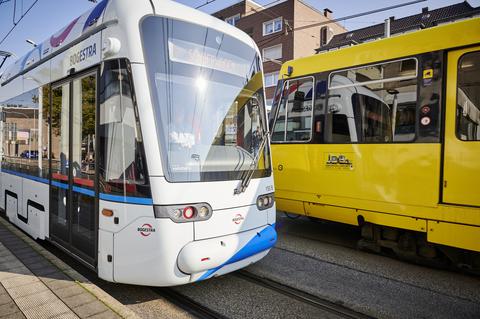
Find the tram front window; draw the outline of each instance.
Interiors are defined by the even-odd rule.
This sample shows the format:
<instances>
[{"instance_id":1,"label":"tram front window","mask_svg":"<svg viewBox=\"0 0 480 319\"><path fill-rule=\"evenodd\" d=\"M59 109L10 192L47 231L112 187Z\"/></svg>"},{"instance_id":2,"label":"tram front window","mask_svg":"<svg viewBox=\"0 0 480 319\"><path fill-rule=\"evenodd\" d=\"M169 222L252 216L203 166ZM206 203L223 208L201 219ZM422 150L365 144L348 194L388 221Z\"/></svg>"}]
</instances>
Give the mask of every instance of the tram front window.
<instances>
[{"instance_id":1,"label":"tram front window","mask_svg":"<svg viewBox=\"0 0 480 319\"><path fill-rule=\"evenodd\" d=\"M255 49L230 36L213 29L180 21L157 17L149 17L144 20L142 27L146 62L155 109L157 131L159 135L165 174L170 182L231 180L240 178L243 171L248 170L260 150L262 140L266 135L263 89L263 78L260 65L261 61ZM270 176L269 150L264 148L262 154L258 154L259 162L254 177Z\"/></svg>"}]
</instances>

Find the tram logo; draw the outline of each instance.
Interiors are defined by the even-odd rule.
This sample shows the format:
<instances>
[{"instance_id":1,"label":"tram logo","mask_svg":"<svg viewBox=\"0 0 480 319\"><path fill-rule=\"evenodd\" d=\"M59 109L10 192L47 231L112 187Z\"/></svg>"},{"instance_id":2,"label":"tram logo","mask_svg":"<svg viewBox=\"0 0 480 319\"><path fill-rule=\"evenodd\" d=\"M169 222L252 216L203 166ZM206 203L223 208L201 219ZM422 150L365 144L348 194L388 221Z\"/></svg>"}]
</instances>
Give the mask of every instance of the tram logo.
<instances>
[{"instance_id":1,"label":"tram logo","mask_svg":"<svg viewBox=\"0 0 480 319\"><path fill-rule=\"evenodd\" d=\"M155 228L152 227L152 225L145 223L147 224L144 224L136 230L142 235L142 236L147 237L151 235L151 233L155 232Z\"/></svg>"},{"instance_id":2,"label":"tram logo","mask_svg":"<svg viewBox=\"0 0 480 319\"><path fill-rule=\"evenodd\" d=\"M234 223L238 225L239 224L245 219L241 214L237 214L232 220Z\"/></svg>"},{"instance_id":3,"label":"tram logo","mask_svg":"<svg viewBox=\"0 0 480 319\"><path fill-rule=\"evenodd\" d=\"M94 42L93 44L78 51L72 54L69 59L70 61L70 66L74 66L74 65L84 61L96 55L96 45Z\"/></svg>"},{"instance_id":4,"label":"tram logo","mask_svg":"<svg viewBox=\"0 0 480 319\"><path fill-rule=\"evenodd\" d=\"M346 155L342 154L327 154L326 167L329 168L335 168L348 169L353 170L354 166L353 167L353 162L347 157L350 157L350 154Z\"/></svg>"}]
</instances>

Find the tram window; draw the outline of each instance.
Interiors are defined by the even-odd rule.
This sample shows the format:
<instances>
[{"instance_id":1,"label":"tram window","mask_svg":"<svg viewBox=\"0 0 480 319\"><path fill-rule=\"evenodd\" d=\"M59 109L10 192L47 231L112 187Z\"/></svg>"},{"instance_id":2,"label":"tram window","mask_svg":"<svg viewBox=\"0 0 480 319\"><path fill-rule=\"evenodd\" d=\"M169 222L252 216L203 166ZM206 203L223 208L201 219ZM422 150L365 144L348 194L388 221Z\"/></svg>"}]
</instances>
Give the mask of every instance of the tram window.
<instances>
[{"instance_id":1,"label":"tram window","mask_svg":"<svg viewBox=\"0 0 480 319\"><path fill-rule=\"evenodd\" d=\"M288 81L283 86L283 91L276 94L278 94L275 98L275 100L279 100L277 107L278 108L276 121L274 121L275 125L272 129L272 141L285 141L285 117L286 113L285 108L285 99L287 98L288 86ZM281 98L280 96L281 93Z\"/></svg>"},{"instance_id":2,"label":"tram window","mask_svg":"<svg viewBox=\"0 0 480 319\"><path fill-rule=\"evenodd\" d=\"M387 142L391 141L392 134L391 123L391 111L388 105L382 102L375 97L356 93L352 95L353 112L356 124L357 136L360 142Z\"/></svg>"},{"instance_id":3,"label":"tram window","mask_svg":"<svg viewBox=\"0 0 480 319\"><path fill-rule=\"evenodd\" d=\"M312 123L313 101L313 78L303 78L305 79L292 80L287 82L282 93L282 96L277 115L277 120L273 130L272 141L278 141L296 142L303 141L310 141L312 134L311 121Z\"/></svg>"},{"instance_id":4,"label":"tram window","mask_svg":"<svg viewBox=\"0 0 480 319\"><path fill-rule=\"evenodd\" d=\"M348 120L347 116L342 114L332 114L332 139L339 143L347 143L351 142L349 129Z\"/></svg>"},{"instance_id":5,"label":"tram window","mask_svg":"<svg viewBox=\"0 0 480 319\"><path fill-rule=\"evenodd\" d=\"M269 120L269 130L274 133L274 129L272 126L274 122L275 118L275 114L278 107L279 107L281 94L284 86L284 80L280 79L275 89L274 98L273 98L271 111L270 111L268 116Z\"/></svg>"},{"instance_id":6,"label":"tram window","mask_svg":"<svg viewBox=\"0 0 480 319\"><path fill-rule=\"evenodd\" d=\"M349 141L355 143L380 143L403 142L415 140L415 130L417 95L417 59L412 59L403 60L334 72L330 73L329 82L328 116L329 130L326 134L327 141L331 143L345 143ZM339 120L338 115L344 115L343 119Z\"/></svg>"},{"instance_id":7,"label":"tram window","mask_svg":"<svg viewBox=\"0 0 480 319\"><path fill-rule=\"evenodd\" d=\"M96 98L96 75L89 75L73 81L73 121L71 124L73 127L73 142L71 158L72 160L73 176L77 178L73 182L85 186L93 187L95 174L95 130Z\"/></svg>"},{"instance_id":8,"label":"tram window","mask_svg":"<svg viewBox=\"0 0 480 319\"><path fill-rule=\"evenodd\" d=\"M46 165L44 159L47 156L43 150L43 144L46 140L47 132L47 123L43 118L39 118L44 108L43 104L46 98L42 98L43 89L39 88L24 93L16 97L2 103L2 120L3 124L2 137L2 167L3 169L16 171L35 176L43 176L47 174L41 168L48 168L48 161Z\"/></svg>"},{"instance_id":9,"label":"tram window","mask_svg":"<svg viewBox=\"0 0 480 319\"><path fill-rule=\"evenodd\" d=\"M70 94L69 84L67 83L52 89L52 99L51 122L51 168L52 178L61 181L68 181L68 162L70 158L69 147L69 140Z\"/></svg>"},{"instance_id":10,"label":"tram window","mask_svg":"<svg viewBox=\"0 0 480 319\"><path fill-rule=\"evenodd\" d=\"M50 116L51 112L50 101L50 85L46 85L42 87L42 102L39 107L42 111L42 120L41 129L39 132L39 139L41 143L41 157L43 161L39 162L40 166L41 176L44 178L49 178L50 172L50 167L49 163L50 159L50 138L49 133L50 129Z\"/></svg>"},{"instance_id":11,"label":"tram window","mask_svg":"<svg viewBox=\"0 0 480 319\"><path fill-rule=\"evenodd\" d=\"M101 192L117 195L144 197L149 197L150 193L143 150L143 143L138 120L136 106L133 99L133 91L126 62L122 60L113 60L105 62L102 74L99 137L99 165Z\"/></svg>"},{"instance_id":12,"label":"tram window","mask_svg":"<svg viewBox=\"0 0 480 319\"><path fill-rule=\"evenodd\" d=\"M327 82L322 75L318 75L316 84L315 89L315 95L313 117L314 115L313 122L313 126L314 134L313 138L315 143L324 143L324 128L325 110L326 100Z\"/></svg>"},{"instance_id":13,"label":"tram window","mask_svg":"<svg viewBox=\"0 0 480 319\"><path fill-rule=\"evenodd\" d=\"M460 59L458 71L457 110L457 121L456 130L458 138L465 141L480 141L480 52L478 51L466 54Z\"/></svg>"}]
</instances>

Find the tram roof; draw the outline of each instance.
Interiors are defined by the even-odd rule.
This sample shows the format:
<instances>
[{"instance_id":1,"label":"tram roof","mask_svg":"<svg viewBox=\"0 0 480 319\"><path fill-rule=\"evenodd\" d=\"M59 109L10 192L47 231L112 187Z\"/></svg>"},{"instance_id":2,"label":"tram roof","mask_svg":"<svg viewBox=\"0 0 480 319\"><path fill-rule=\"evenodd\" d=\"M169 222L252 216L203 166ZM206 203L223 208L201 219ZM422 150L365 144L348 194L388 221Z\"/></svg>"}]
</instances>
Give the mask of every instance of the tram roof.
<instances>
[{"instance_id":1,"label":"tram roof","mask_svg":"<svg viewBox=\"0 0 480 319\"><path fill-rule=\"evenodd\" d=\"M107 5L115 0L102 0L94 7L85 13L75 19L59 31L24 55L11 65L2 73L0 73L0 84L4 85L16 77L27 72L31 68L56 55L73 45L83 40L105 28L111 23L113 24L118 22L117 20L111 21L104 21L107 9ZM172 1L162 0L152 0L154 5L160 10L165 9L165 7L172 11L172 17L180 17L183 19L187 14L189 19L202 23L208 24L215 28L222 30L244 42L256 48L254 41L242 31L212 16L193 9ZM130 5L131 1L124 1L124 4ZM182 10L178 10L180 6Z\"/></svg>"},{"instance_id":2,"label":"tram roof","mask_svg":"<svg viewBox=\"0 0 480 319\"><path fill-rule=\"evenodd\" d=\"M8 81L11 78L22 72L33 64L45 59L66 47L71 43L82 36L83 34L87 34L101 24L103 20L103 14L107 5L110 0L103 0L94 7L82 15L81 15L72 21L70 23L48 39L44 41L20 58L3 73L0 79L1 83Z\"/></svg>"},{"instance_id":3,"label":"tram roof","mask_svg":"<svg viewBox=\"0 0 480 319\"><path fill-rule=\"evenodd\" d=\"M454 22L422 30L407 33L369 42L364 43L353 46L325 52L306 57L288 61L283 64L280 71L280 75L286 74L288 66L293 67L293 72L289 77L294 77L362 65L388 60L401 58L424 53L465 46L480 44L480 18L471 18L471 19Z\"/></svg>"}]
</instances>

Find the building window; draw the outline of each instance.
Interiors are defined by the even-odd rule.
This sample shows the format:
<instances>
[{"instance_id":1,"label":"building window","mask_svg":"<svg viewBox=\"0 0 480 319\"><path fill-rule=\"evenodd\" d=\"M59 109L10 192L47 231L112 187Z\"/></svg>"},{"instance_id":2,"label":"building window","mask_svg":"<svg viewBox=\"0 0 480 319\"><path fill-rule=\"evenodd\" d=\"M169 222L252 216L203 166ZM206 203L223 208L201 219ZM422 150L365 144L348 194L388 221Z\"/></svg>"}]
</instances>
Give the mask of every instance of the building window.
<instances>
[{"instance_id":1,"label":"building window","mask_svg":"<svg viewBox=\"0 0 480 319\"><path fill-rule=\"evenodd\" d=\"M240 21L240 14L236 14L236 15L226 18L225 21L230 24L234 26L235 26L238 21L239 19Z\"/></svg>"},{"instance_id":2,"label":"building window","mask_svg":"<svg viewBox=\"0 0 480 319\"><path fill-rule=\"evenodd\" d=\"M263 49L263 61L265 62L271 60L277 60L282 59L282 44L281 44L266 48Z\"/></svg>"},{"instance_id":3,"label":"building window","mask_svg":"<svg viewBox=\"0 0 480 319\"><path fill-rule=\"evenodd\" d=\"M283 23L283 19L284 18L280 17L273 20L268 21L263 23L263 36L264 36L278 32L282 31Z\"/></svg>"},{"instance_id":4,"label":"building window","mask_svg":"<svg viewBox=\"0 0 480 319\"><path fill-rule=\"evenodd\" d=\"M273 72L275 73L268 73L264 75L265 79L265 87L271 87L276 86L276 85L278 81L278 72Z\"/></svg>"},{"instance_id":5,"label":"building window","mask_svg":"<svg viewBox=\"0 0 480 319\"><path fill-rule=\"evenodd\" d=\"M322 27L320 31L320 46L325 46L328 42L328 27L324 26L326 27Z\"/></svg>"}]
</instances>

